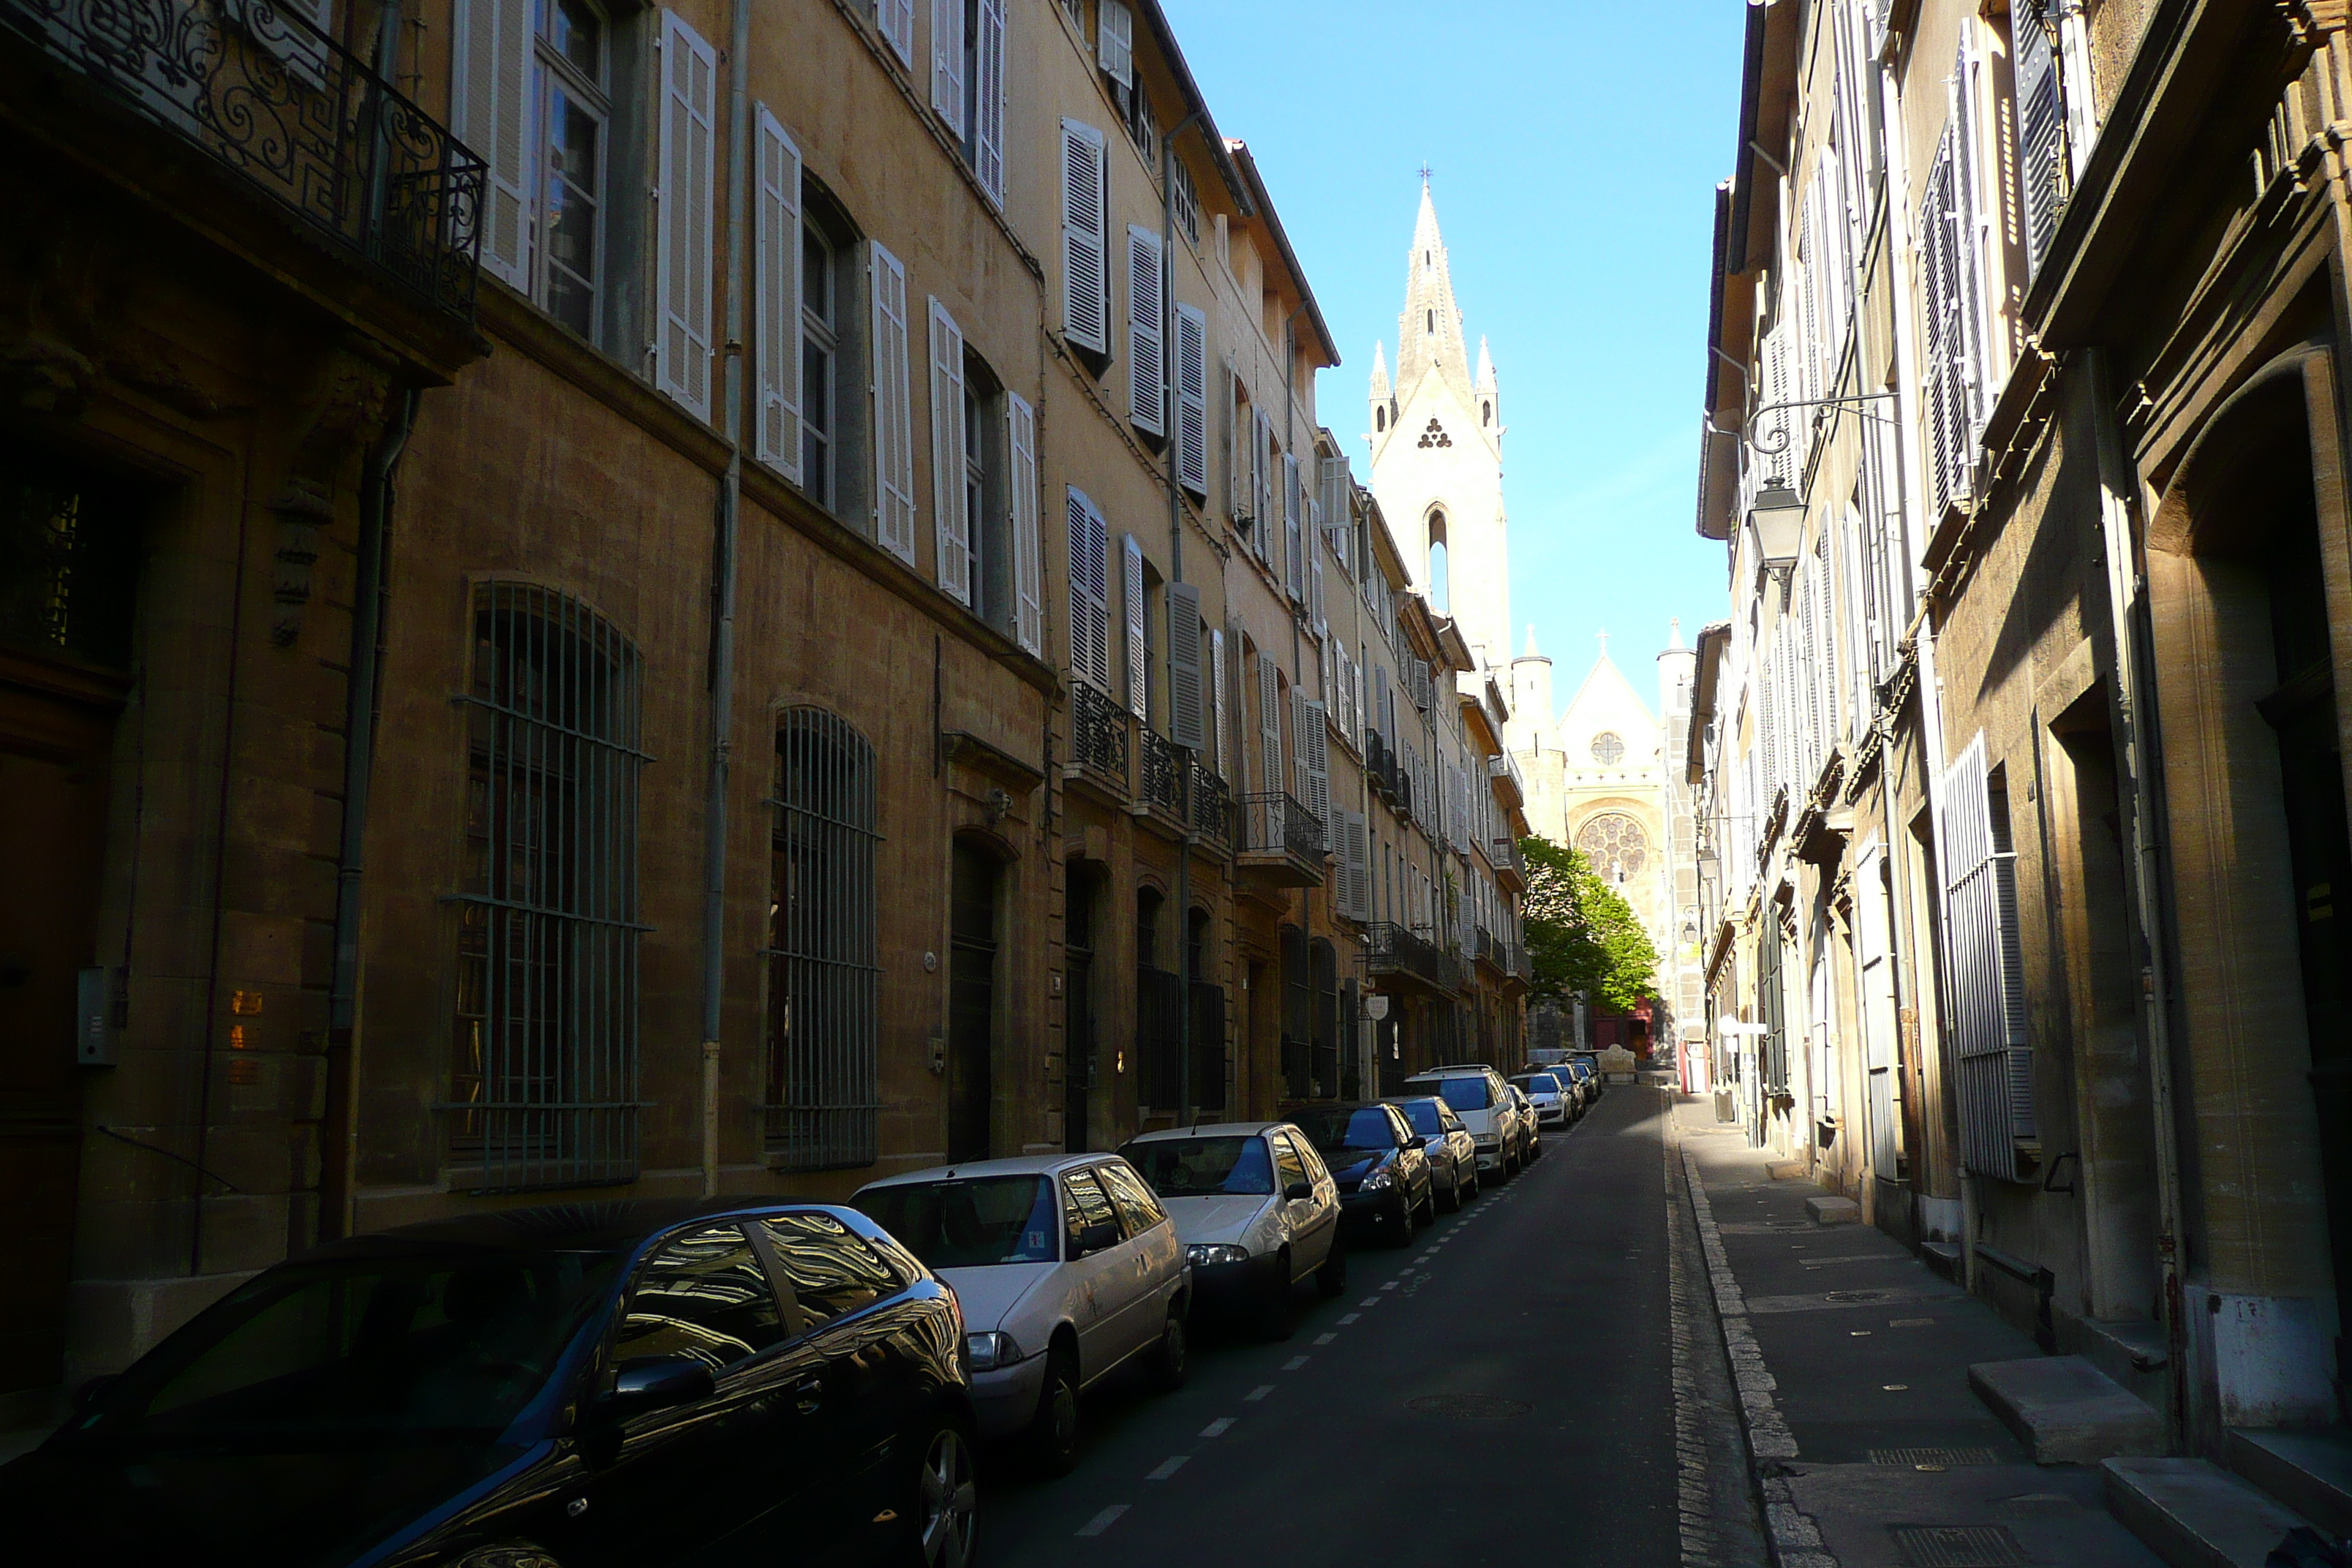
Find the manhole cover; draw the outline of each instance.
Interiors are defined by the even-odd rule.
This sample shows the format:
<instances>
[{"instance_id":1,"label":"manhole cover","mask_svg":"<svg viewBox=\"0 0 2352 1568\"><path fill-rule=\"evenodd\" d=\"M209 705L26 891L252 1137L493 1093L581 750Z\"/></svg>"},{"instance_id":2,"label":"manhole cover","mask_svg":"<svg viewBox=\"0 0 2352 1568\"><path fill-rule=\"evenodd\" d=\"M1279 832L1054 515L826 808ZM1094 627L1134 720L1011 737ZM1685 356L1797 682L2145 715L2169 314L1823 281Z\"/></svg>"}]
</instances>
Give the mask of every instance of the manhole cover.
<instances>
[{"instance_id":1,"label":"manhole cover","mask_svg":"<svg viewBox=\"0 0 2352 1568\"><path fill-rule=\"evenodd\" d=\"M2011 1568L2029 1563L2020 1544L2004 1526L1905 1526L1888 1527L1907 1568Z\"/></svg>"},{"instance_id":2,"label":"manhole cover","mask_svg":"<svg viewBox=\"0 0 2352 1568\"><path fill-rule=\"evenodd\" d=\"M1530 1413L1533 1407L1526 1403L1499 1396L1467 1394L1444 1394L1414 1398L1407 1402L1407 1408L1416 1413L1438 1415L1465 1419L1496 1419L1521 1416Z\"/></svg>"},{"instance_id":3,"label":"manhole cover","mask_svg":"<svg viewBox=\"0 0 2352 1568\"><path fill-rule=\"evenodd\" d=\"M1834 1290L1826 1293L1823 1300L1838 1302L1866 1302L1881 1299L1886 1292L1868 1290Z\"/></svg>"},{"instance_id":4,"label":"manhole cover","mask_svg":"<svg viewBox=\"0 0 2352 1568\"><path fill-rule=\"evenodd\" d=\"M1990 1466L2001 1462L1992 1449L1980 1447L1892 1447L1869 1449L1869 1462L1875 1465L1896 1466L1932 1464L1952 1467L1966 1466Z\"/></svg>"}]
</instances>

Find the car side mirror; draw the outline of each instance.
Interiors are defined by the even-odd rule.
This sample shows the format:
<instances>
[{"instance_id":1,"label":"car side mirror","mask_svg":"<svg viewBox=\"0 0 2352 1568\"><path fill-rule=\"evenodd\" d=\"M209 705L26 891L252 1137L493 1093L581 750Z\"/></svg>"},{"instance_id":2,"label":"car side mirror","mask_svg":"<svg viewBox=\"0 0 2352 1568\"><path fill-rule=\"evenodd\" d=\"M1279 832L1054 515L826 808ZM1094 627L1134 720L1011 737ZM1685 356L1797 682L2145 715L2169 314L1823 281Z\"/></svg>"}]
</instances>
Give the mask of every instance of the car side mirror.
<instances>
[{"instance_id":1,"label":"car side mirror","mask_svg":"<svg viewBox=\"0 0 2352 1568\"><path fill-rule=\"evenodd\" d=\"M709 1365L695 1356L673 1355L628 1358L616 1365L612 1387L600 1403L612 1416L625 1417L652 1410L674 1407L710 1397L715 1389Z\"/></svg>"},{"instance_id":2,"label":"car side mirror","mask_svg":"<svg viewBox=\"0 0 2352 1568\"><path fill-rule=\"evenodd\" d=\"M1284 1194L1286 1201L1297 1201L1310 1199L1313 1195L1313 1185L1307 1182L1294 1182L1286 1187Z\"/></svg>"}]
</instances>

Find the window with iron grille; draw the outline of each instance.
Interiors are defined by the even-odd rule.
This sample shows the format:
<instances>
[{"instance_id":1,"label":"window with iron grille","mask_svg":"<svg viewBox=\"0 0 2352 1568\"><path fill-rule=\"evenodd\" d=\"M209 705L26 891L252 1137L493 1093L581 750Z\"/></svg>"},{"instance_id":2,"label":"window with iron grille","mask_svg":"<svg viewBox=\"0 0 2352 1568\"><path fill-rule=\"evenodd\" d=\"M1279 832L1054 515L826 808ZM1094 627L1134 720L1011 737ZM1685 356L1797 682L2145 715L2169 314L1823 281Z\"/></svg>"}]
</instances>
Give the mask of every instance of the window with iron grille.
<instances>
[{"instance_id":1,"label":"window with iron grille","mask_svg":"<svg viewBox=\"0 0 2352 1568\"><path fill-rule=\"evenodd\" d=\"M878 975L876 907L877 791L874 749L851 725L830 711L803 708L783 713L777 732L768 965L766 1135L771 1160L782 1169L816 1170L867 1165L877 1159L878 1096Z\"/></svg>"},{"instance_id":2,"label":"window with iron grille","mask_svg":"<svg viewBox=\"0 0 2352 1568\"><path fill-rule=\"evenodd\" d=\"M473 683L466 702L469 739L466 887L455 899L460 910L452 1089L454 1149L467 1190L494 1191L633 1181L637 1171L639 935L636 842L640 769L637 651L613 626L570 595L527 583L490 582L475 597Z\"/></svg>"}]
</instances>

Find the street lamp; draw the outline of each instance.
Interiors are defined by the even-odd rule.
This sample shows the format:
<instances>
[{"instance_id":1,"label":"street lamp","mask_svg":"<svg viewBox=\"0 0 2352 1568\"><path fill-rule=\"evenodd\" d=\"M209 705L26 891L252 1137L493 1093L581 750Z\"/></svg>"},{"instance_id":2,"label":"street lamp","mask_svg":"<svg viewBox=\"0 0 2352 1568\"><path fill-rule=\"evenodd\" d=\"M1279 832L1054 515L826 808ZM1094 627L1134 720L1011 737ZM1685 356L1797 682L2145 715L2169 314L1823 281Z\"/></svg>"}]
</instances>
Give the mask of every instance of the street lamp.
<instances>
[{"instance_id":1,"label":"street lamp","mask_svg":"<svg viewBox=\"0 0 2352 1568\"><path fill-rule=\"evenodd\" d=\"M1749 508L1748 521L1756 538L1760 567L1783 581L1795 563L1805 511L1803 500L1785 485L1776 483L1758 491Z\"/></svg>"}]
</instances>

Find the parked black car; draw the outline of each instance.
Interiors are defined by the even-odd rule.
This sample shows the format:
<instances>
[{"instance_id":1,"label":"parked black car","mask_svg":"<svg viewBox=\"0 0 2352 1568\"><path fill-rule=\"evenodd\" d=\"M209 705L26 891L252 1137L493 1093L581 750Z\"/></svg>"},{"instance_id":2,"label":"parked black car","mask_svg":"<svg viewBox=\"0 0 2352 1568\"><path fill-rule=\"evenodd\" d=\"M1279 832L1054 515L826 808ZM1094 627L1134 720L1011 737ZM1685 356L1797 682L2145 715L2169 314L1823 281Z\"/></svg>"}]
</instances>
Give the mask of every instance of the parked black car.
<instances>
[{"instance_id":1,"label":"parked black car","mask_svg":"<svg viewBox=\"0 0 2352 1568\"><path fill-rule=\"evenodd\" d=\"M1434 1192L1430 1162L1406 1117L1394 1105L1319 1106L1296 1113L1292 1123L1305 1131L1339 1188L1342 1238L1381 1234L1398 1246L1409 1242L1417 1225L1434 1222Z\"/></svg>"},{"instance_id":2,"label":"parked black car","mask_svg":"<svg viewBox=\"0 0 2352 1568\"><path fill-rule=\"evenodd\" d=\"M741 1202L635 1202L515 1209L411 1226L329 1245L258 1274L116 1376L84 1389L71 1420L40 1447L0 1470L0 1514L27 1563L390 1566L394 1568L591 1568L737 1561L962 1564L972 1547L975 1496L961 1313L952 1294L874 1223L846 1207Z\"/></svg>"},{"instance_id":3,"label":"parked black car","mask_svg":"<svg viewBox=\"0 0 2352 1568\"><path fill-rule=\"evenodd\" d=\"M1432 1096L1395 1099L1385 1101L1402 1110L1417 1136L1432 1166L1432 1177L1442 1207L1452 1213L1479 1192L1475 1141L1458 1114L1441 1098Z\"/></svg>"}]
</instances>

